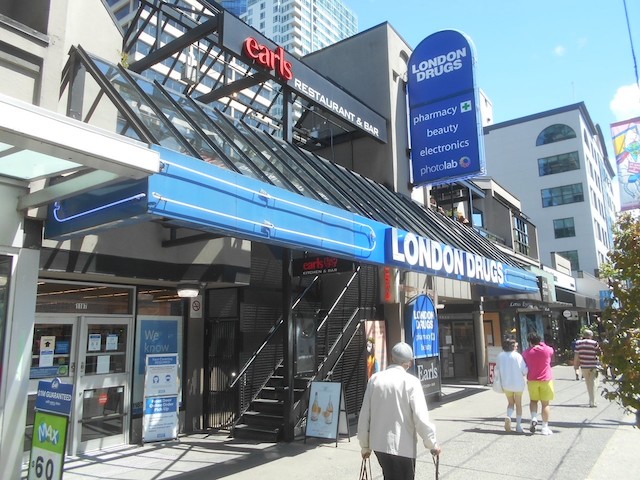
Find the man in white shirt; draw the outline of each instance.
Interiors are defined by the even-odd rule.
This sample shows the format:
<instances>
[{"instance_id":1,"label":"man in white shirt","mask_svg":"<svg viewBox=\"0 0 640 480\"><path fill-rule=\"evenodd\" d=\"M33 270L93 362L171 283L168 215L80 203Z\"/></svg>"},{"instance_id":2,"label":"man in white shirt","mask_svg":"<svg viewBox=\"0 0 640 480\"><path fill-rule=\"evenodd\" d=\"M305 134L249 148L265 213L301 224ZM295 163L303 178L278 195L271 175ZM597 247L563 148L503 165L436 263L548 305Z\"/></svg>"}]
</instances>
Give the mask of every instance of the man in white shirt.
<instances>
[{"instance_id":1,"label":"man in white shirt","mask_svg":"<svg viewBox=\"0 0 640 480\"><path fill-rule=\"evenodd\" d=\"M368 381L358 421L358 438L361 448L362 458L368 458L373 450L382 468L384 480L413 480L415 476L415 464L417 453L417 435L422 438L425 446L434 456L442 452L436 441L435 426L431 423L424 393L419 379L407 372L413 361L413 351L408 344L401 342L394 346L391 352L392 364L385 370L374 374Z\"/></svg>"}]
</instances>

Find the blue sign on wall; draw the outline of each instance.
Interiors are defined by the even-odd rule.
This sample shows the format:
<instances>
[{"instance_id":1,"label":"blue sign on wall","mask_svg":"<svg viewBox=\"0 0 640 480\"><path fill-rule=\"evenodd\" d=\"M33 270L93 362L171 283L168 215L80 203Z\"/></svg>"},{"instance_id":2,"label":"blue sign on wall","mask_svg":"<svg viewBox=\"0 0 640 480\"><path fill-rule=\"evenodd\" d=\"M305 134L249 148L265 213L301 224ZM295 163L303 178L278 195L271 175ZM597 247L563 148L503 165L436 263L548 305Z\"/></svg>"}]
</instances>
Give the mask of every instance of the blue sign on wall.
<instances>
[{"instance_id":1,"label":"blue sign on wall","mask_svg":"<svg viewBox=\"0 0 640 480\"><path fill-rule=\"evenodd\" d=\"M405 334L406 342L412 345L415 359L437 356L439 355L439 347L438 324L435 305L429 296L425 295L419 295L412 303L407 306L405 320Z\"/></svg>"},{"instance_id":2,"label":"blue sign on wall","mask_svg":"<svg viewBox=\"0 0 640 480\"><path fill-rule=\"evenodd\" d=\"M481 133L481 119L474 78L474 67L475 61L473 47L469 39L462 33L452 30L446 30L435 33L424 39L413 52L409 61L408 91L410 112L411 154L414 185L443 183L451 179L468 178L484 172L484 156Z\"/></svg>"},{"instance_id":3,"label":"blue sign on wall","mask_svg":"<svg viewBox=\"0 0 640 480\"><path fill-rule=\"evenodd\" d=\"M178 353L178 322L167 320L145 320L141 320L141 329L139 359L138 365L139 373L143 375L145 367L147 354L159 354Z\"/></svg>"}]
</instances>

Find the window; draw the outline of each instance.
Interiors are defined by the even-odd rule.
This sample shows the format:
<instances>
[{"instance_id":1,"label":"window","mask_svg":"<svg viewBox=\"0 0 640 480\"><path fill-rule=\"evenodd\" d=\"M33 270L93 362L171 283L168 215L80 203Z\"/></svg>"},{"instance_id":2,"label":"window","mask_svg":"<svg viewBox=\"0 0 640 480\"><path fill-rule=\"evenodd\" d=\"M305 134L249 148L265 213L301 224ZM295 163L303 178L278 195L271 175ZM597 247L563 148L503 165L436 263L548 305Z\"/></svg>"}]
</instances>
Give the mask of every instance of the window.
<instances>
[{"instance_id":1,"label":"window","mask_svg":"<svg viewBox=\"0 0 640 480\"><path fill-rule=\"evenodd\" d=\"M528 239L528 229L527 222L520 217L514 216L513 219L514 248L515 251L522 254L529 255L530 249Z\"/></svg>"},{"instance_id":2,"label":"window","mask_svg":"<svg viewBox=\"0 0 640 480\"><path fill-rule=\"evenodd\" d=\"M575 151L567 153L538 159L539 176L543 176L575 170L580 170L580 162L578 152Z\"/></svg>"},{"instance_id":3,"label":"window","mask_svg":"<svg viewBox=\"0 0 640 480\"><path fill-rule=\"evenodd\" d=\"M575 237L575 229L574 220L573 216L568 218L558 219L553 219L555 238Z\"/></svg>"},{"instance_id":4,"label":"window","mask_svg":"<svg viewBox=\"0 0 640 480\"><path fill-rule=\"evenodd\" d=\"M571 264L571 270L576 271L580 270L579 265L578 253L577 250L570 250L572 251L556 252L556 253L569 260Z\"/></svg>"},{"instance_id":5,"label":"window","mask_svg":"<svg viewBox=\"0 0 640 480\"><path fill-rule=\"evenodd\" d=\"M0 372L4 371L5 366L3 364L3 348L6 342L5 337L7 329L7 315L9 299L9 291L12 262L12 257L4 255L0 255Z\"/></svg>"},{"instance_id":6,"label":"window","mask_svg":"<svg viewBox=\"0 0 640 480\"><path fill-rule=\"evenodd\" d=\"M536 146L539 146L556 142L568 139L576 138L576 134L574 130L567 125L561 124L554 124L544 129L539 135L536 141Z\"/></svg>"},{"instance_id":7,"label":"window","mask_svg":"<svg viewBox=\"0 0 640 480\"><path fill-rule=\"evenodd\" d=\"M581 183L551 188L541 190L542 204L543 208L560 205L580 202L584 201L583 187Z\"/></svg>"},{"instance_id":8,"label":"window","mask_svg":"<svg viewBox=\"0 0 640 480\"><path fill-rule=\"evenodd\" d=\"M48 34L48 27L50 8L50 0L34 0L27 2L20 0L8 0L0 3L0 14L18 22L38 32Z\"/></svg>"}]
</instances>

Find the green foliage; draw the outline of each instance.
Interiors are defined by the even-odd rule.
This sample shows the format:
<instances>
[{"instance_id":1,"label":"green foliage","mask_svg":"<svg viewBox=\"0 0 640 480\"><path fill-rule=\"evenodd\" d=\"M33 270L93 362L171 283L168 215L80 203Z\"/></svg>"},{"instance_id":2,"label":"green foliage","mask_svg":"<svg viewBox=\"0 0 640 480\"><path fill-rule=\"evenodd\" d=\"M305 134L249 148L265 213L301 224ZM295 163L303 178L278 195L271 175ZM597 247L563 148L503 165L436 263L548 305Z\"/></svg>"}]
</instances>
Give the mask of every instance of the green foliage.
<instances>
[{"instance_id":1,"label":"green foliage","mask_svg":"<svg viewBox=\"0 0 640 480\"><path fill-rule=\"evenodd\" d=\"M616 377L614 382L605 384L605 398L616 401L630 410L640 410L640 220L627 213L620 215L614 229L614 248L609 255L609 262L601 270L601 276L608 279L615 301L604 311L602 316L606 338L602 343L603 363L611 367Z\"/></svg>"}]
</instances>

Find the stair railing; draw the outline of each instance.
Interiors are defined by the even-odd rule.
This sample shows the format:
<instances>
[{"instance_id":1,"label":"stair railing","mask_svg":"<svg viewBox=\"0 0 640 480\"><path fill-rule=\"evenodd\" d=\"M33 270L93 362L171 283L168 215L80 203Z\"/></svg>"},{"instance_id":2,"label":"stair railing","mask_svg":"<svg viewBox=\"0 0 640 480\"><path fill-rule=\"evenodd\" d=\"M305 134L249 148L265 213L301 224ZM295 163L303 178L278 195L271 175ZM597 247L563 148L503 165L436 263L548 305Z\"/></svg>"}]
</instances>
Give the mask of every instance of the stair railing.
<instances>
[{"instance_id":1,"label":"stair railing","mask_svg":"<svg viewBox=\"0 0 640 480\"><path fill-rule=\"evenodd\" d=\"M249 409L251 404L259 394L282 362L282 357L273 363L273 368L270 374L263 379L263 383L258 387L247 395L244 388L248 385L247 376L250 369L260 356L265 349L273 340L280 331L285 322L284 318L280 317L276 323L270 329L263 341L230 384L228 389L238 388L239 392L238 397L240 402L239 409L236 419L233 423L237 423L244 413ZM291 312L295 310L309 291L316 283L319 279L319 276L315 276L308 286L304 290L292 304ZM251 397L245 400L245 396Z\"/></svg>"}]
</instances>

